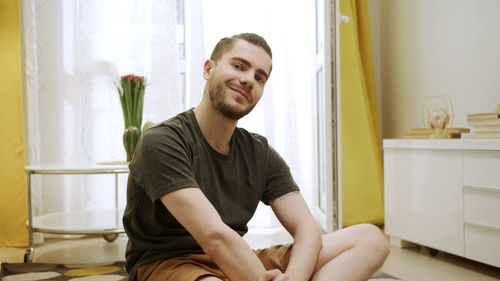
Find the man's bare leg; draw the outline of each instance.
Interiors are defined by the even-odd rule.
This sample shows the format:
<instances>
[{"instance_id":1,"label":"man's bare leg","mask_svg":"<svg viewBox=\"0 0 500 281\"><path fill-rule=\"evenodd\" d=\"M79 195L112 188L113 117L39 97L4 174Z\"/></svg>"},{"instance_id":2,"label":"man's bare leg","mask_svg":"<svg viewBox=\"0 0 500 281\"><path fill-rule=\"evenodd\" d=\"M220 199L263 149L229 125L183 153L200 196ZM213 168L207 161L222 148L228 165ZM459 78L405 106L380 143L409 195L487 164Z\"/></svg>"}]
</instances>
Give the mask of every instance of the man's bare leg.
<instances>
[{"instance_id":1,"label":"man's bare leg","mask_svg":"<svg viewBox=\"0 0 500 281\"><path fill-rule=\"evenodd\" d=\"M360 224L337 231L322 236L323 245L318 258L318 263L311 279L313 281L332 281L336 280L349 281L355 281L368 280L375 271L381 267L386 258L389 253L389 246L387 240L376 226L369 224Z\"/></svg>"}]
</instances>

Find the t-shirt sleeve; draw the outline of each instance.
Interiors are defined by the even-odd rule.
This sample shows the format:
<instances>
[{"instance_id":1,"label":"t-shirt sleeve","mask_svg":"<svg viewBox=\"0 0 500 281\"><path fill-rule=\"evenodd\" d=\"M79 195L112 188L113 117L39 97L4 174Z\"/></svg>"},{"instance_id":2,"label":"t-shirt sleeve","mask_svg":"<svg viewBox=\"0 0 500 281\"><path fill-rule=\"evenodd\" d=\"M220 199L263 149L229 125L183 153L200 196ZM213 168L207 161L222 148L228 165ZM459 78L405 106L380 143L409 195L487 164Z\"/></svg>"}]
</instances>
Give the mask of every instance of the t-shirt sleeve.
<instances>
[{"instance_id":1,"label":"t-shirt sleeve","mask_svg":"<svg viewBox=\"0 0 500 281\"><path fill-rule=\"evenodd\" d=\"M298 185L294 181L290 171L289 167L281 156L269 145L267 156L267 166L265 188L262 200L263 204L269 205L269 202L281 196L293 191L299 191Z\"/></svg>"},{"instance_id":2,"label":"t-shirt sleeve","mask_svg":"<svg viewBox=\"0 0 500 281\"><path fill-rule=\"evenodd\" d=\"M144 189L150 199L154 202L162 196L173 191L188 187L200 187L194 176L192 165L192 152L190 147L183 136L173 128L169 127L150 128L140 140L136 148L133 159L129 166L132 179Z\"/></svg>"}]
</instances>

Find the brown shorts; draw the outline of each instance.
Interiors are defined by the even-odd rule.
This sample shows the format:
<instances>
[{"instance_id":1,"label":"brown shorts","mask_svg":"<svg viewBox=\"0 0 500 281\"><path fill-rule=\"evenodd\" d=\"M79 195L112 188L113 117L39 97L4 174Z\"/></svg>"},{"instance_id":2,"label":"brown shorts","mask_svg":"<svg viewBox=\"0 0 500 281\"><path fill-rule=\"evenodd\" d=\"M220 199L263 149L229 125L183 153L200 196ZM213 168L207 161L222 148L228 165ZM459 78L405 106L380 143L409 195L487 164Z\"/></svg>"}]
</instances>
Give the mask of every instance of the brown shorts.
<instances>
[{"instance_id":1,"label":"brown shorts","mask_svg":"<svg viewBox=\"0 0 500 281\"><path fill-rule=\"evenodd\" d=\"M137 274L137 281L155 280L170 281L194 281L201 277L208 276L212 276L217 277L223 280L228 280L223 273L211 259L205 254L188 254L173 259L162 260L139 267ZM290 256L292 245L280 245L254 251L263 264L266 270L274 269L278 269L284 272L288 264Z\"/></svg>"}]
</instances>

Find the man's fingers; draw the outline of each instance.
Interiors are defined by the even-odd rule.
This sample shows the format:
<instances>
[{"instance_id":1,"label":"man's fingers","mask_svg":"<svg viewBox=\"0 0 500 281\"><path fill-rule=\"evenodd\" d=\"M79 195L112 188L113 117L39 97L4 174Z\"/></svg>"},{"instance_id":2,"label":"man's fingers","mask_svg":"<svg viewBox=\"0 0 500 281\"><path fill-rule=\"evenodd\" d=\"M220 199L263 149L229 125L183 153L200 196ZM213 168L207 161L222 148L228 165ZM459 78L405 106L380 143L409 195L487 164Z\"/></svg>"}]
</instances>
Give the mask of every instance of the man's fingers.
<instances>
[{"instance_id":1,"label":"man's fingers","mask_svg":"<svg viewBox=\"0 0 500 281\"><path fill-rule=\"evenodd\" d=\"M265 271L261 276L259 279L259 281L270 281L275 280L276 277L279 277L280 274L282 274L280 270L276 269L272 269L274 270Z\"/></svg>"},{"instance_id":2,"label":"man's fingers","mask_svg":"<svg viewBox=\"0 0 500 281\"><path fill-rule=\"evenodd\" d=\"M280 274L279 276L272 280L275 281L292 281L292 279L286 274Z\"/></svg>"},{"instance_id":3,"label":"man's fingers","mask_svg":"<svg viewBox=\"0 0 500 281\"><path fill-rule=\"evenodd\" d=\"M265 271L259 279L259 281L291 281L291 280L287 275L282 273L281 271L277 269L272 269L274 270Z\"/></svg>"}]
</instances>

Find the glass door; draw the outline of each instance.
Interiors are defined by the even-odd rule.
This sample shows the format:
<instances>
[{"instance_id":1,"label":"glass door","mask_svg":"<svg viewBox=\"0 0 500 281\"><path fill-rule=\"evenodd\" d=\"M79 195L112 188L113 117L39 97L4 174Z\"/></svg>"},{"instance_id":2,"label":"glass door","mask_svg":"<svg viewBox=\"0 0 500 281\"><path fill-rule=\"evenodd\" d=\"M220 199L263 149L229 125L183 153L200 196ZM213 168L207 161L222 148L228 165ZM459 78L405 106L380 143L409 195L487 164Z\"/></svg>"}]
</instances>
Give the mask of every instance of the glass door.
<instances>
[{"instance_id":1,"label":"glass door","mask_svg":"<svg viewBox=\"0 0 500 281\"><path fill-rule=\"evenodd\" d=\"M317 161L317 183L315 187L313 212L325 233L341 228L340 204L341 200L338 175L339 162L338 147L338 120L337 116L338 108L336 84L336 33L336 24L334 24L336 17L336 1L332 0L316 0L316 25L315 32L316 36L315 49L315 80L317 124L316 122L317 149L316 153Z\"/></svg>"}]
</instances>

